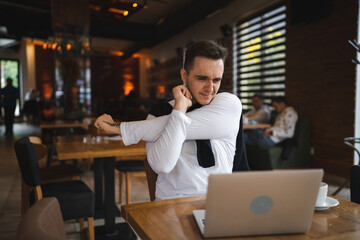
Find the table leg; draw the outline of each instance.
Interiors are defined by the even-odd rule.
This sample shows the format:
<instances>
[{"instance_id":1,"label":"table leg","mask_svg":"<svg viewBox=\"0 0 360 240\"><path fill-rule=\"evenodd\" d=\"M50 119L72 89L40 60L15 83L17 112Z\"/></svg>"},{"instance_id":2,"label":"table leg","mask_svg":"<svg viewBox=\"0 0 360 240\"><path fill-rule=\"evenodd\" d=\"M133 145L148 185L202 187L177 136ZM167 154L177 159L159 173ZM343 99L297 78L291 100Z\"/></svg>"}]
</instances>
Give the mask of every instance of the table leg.
<instances>
[{"instance_id":1,"label":"table leg","mask_svg":"<svg viewBox=\"0 0 360 240\"><path fill-rule=\"evenodd\" d=\"M108 159L104 159L104 179L105 183L104 202L105 224L105 230L108 234L114 232L115 228L115 193L114 172L114 158L106 158Z\"/></svg>"},{"instance_id":2,"label":"table leg","mask_svg":"<svg viewBox=\"0 0 360 240\"><path fill-rule=\"evenodd\" d=\"M103 194L103 160L95 157L94 162L93 170L94 172L94 182L95 202L95 218L102 218L104 217L104 213Z\"/></svg>"},{"instance_id":3,"label":"table leg","mask_svg":"<svg viewBox=\"0 0 360 240\"><path fill-rule=\"evenodd\" d=\"M112 157L110 158L94 159L95 202L95 203L100 205L97 207L103 206L103 214L105 222L105 226L99 226L95 227L95 237L97 240L102 239L111 240L116 239L133 240L138 239L136 235L132 230L130 226L125 222L116 224L115 220L117 209L115 202L115 190L114 167L114 158ZM102 190L102 178L104 175L104 193ZM104 204L102 204L102 196L104 196ZM96 210L100 209L95 206ZM100 181L97 184L96 181Z\"/></svg>"}]
</instances>

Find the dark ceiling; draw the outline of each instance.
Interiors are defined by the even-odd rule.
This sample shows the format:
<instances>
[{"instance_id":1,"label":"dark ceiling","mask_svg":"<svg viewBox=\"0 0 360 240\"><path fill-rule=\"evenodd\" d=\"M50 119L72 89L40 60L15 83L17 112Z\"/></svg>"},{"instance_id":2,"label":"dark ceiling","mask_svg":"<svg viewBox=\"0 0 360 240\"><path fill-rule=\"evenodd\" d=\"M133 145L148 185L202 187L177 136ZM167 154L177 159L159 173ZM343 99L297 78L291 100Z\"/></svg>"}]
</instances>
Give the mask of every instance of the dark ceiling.
<instances>
[{"instance_id":1,"label":"dark ceiling","mask_svg":"<svg viewBox=\"0 0 360 240\"><path fill-rule=\"evenodd\" d=\"M90 25L89 27L90 37L97 37L114 39L131 42L124 51L126 56L128 56L144 47L152 47L166 40L208 16L225 7L234 0L125 0L88 0L90 12ZM6 26L8 33L0 32L0 38L5 37L19 39L26 37L46 40L48 37L53 36L52 11L52 0L0 0L0 26ZM129 9L129 14L125 17L121 14L109 10L109 8L116 9ZM131 6L135 2L139 3L135 11L131 10Z\"/></svg>"}]
</instances>

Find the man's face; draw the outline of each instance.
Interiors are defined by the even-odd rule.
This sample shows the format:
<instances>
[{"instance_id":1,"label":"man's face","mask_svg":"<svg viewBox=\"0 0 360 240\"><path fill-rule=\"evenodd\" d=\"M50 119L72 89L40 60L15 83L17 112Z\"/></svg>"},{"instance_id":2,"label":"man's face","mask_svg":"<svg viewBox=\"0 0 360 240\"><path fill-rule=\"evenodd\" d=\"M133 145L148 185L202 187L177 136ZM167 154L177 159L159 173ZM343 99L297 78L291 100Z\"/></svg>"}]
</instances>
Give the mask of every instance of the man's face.
<instances>
[{"instance_id":1,"label":"man's face","mask_svg":"<svg viewBox=\"0 0 360 240\"><path fill-rule=\"evenodd\" d=\"M219 89L221 82L222 77L224 70L224 64L222 59L216 60L210 59L203 57L196 57L194 61L193 68L188 73L185 69L181 69L181 76L182 80L190 91L194 100L202 105L208 105L215 96Z\"/></svg>"},{"instance_id":2,"label":"man's face","mask_svg":"<svg viewBox=\"0 0 360 240\"><path fill-rule=\"evenodd\" d=\"M253 97L252 100L252 105L253 105L255 109L257 109L261 108L261 107L263 104L263 100L261 100L261 99L257 97Z\"/></svg>"},{"instance_id":3,"label":"man's face","mask_svg":"<svg viewBox=\"0 0 360 240\"><path fill-rule=\"evenodd\" d=\"M272 104L273 107L275 111L279 113L280 112L284 109L286 108L286 107L285 103L281 102L275 102L275 100Z\"/></svg>"}]
</instances>

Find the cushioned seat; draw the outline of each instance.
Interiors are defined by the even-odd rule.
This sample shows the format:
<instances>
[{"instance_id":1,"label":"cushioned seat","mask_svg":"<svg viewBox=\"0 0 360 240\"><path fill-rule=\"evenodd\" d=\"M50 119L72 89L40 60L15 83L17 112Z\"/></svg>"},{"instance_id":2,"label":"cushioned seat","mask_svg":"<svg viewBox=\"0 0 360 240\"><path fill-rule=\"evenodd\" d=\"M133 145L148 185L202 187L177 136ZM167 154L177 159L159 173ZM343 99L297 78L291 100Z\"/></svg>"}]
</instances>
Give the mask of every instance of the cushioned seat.
<instances>
[{"instance_id":1,"label":"cushioned seat","mask_svg":"<svg viewBox=\"0 0 360 240\"><path fill-rule=\"evenodd\" d=\"M43 197L56 197L60 204L62 214L64 220L75 219L79 218L80 216L85 218L94 217L94 197L93 193L85 183L80 180L75 181L57 182L42 185ZM77 203L81 202L81 204Z\"/></svg>"},{"instance_id":2,"label":"cushioned seat","mask_svg":"<svg viewBox=\"0 0 360 240\"><path fill-rule=\"evenodd\" d=\"M127 204L131 203L131 176L137 173L141 173L144 172L145 174L144 160L122 160L115 162L115 169L116 169L120 172L119 181L119 200L121 204L122 202L122 197L123 199L122 190L122 186L125 181L126 185L126 202Z\"/></svg>"},{"instance_id":3,"label":"cushioned seat","mask_svg":"<svg viewBox=\"0 0 360 240\"><path fill-rule=\"evenodd\" d=\"M297 168L306 168L310 166L310 159L311 137L311 122L309 118L299 118L297 121L294 136L288 143L291 143L288 149L286 149L282 146L267 147L249 146L246 147L248 161L251 168L254 169L274 169ZM284 158L284 151L290 151L291 151L287 153L288 157Z\"/></svg>"}]
</instances>

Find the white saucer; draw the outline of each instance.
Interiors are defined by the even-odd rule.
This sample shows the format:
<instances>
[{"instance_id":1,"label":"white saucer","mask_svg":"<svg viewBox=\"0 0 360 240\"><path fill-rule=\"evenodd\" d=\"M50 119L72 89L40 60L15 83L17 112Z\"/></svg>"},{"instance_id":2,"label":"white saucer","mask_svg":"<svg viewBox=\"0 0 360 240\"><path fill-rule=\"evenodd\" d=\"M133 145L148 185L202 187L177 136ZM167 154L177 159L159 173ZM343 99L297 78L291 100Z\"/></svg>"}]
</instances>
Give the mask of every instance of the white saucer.
<instances>
[{"instance_id":1,"label":"white saucer","mask_svg":"<svg viewBox=\"0 0 360 240\"><path fill-rule=\"evenodd\" d=\"M315 206L315 210L326 210L330 208L331 207L337 206L339 203L339 201L335 199L330 197L326 197L325 203L322 205L317 205Z\"/></svg>"}]
</instances>

